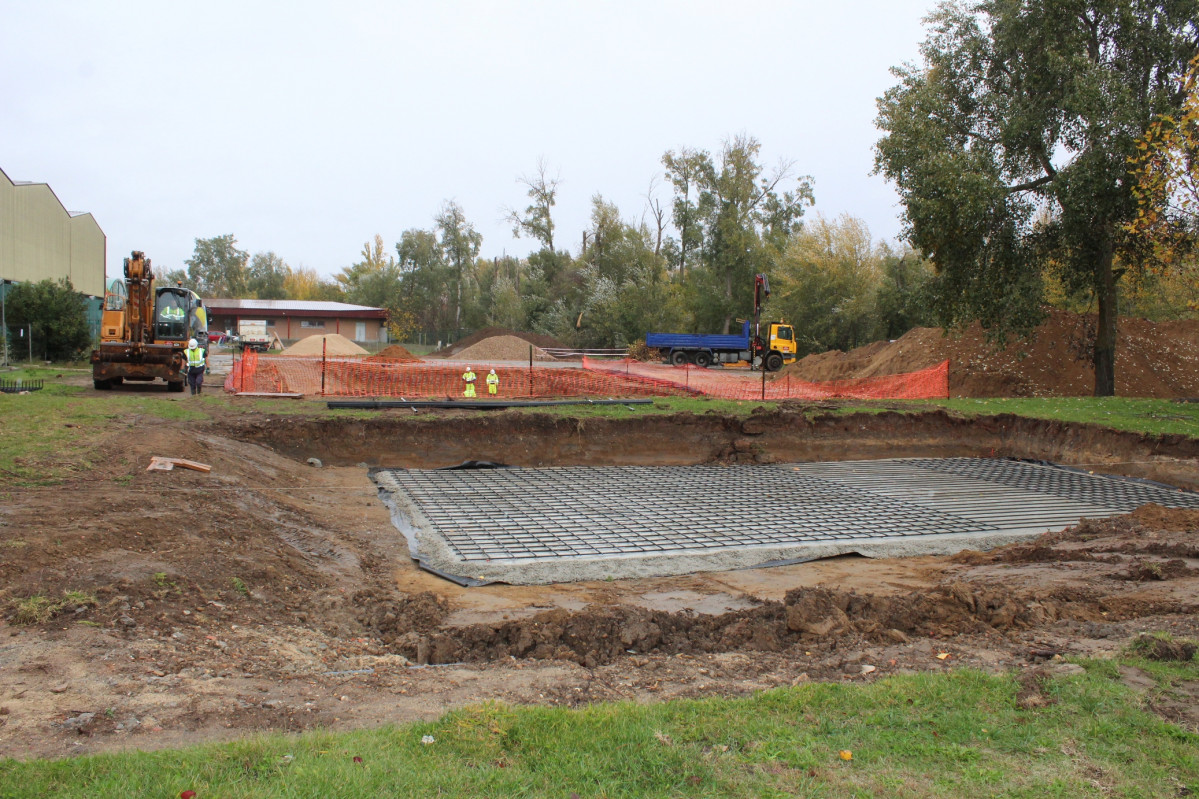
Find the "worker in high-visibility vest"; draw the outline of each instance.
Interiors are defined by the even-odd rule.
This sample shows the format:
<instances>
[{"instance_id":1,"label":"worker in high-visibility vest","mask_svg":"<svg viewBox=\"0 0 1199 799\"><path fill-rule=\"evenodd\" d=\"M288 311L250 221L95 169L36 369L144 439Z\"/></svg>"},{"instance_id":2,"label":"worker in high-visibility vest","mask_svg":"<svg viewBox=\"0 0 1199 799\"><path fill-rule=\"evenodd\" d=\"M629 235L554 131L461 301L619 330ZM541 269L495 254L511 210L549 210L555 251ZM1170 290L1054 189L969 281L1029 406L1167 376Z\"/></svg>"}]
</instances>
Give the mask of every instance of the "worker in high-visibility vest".
<instances>
[{"instance_id":1,"label":"worker in high-visibility vest","mask_svg":"<svg viewBox=\"0 0 1199 799\"><path fill-rule=\"evenodd\" d=\"M196 338L191 338L188 342L188 347L185 351L187 362L187 373L186 378L192 395L201 394L206 362L206 355L204 350L199 347Z\"/></svg>"},{"instance_id":2,"label":"worker in high-visibility vest","mask_svg":"<svg viewBox=\"0 0 1199 799\"><path fill-rule=\"evenodd\" d=\"M494 368L492 368L486 378L486 381L489 395L494 396L497 394L499 382L499 378Z\"/></svg>"},{"instance_id":3,"label":"worker in high-visibility vest","mask_svg":"<svg viewBox=\"0 0 1199 799\"><path fill-rule=\"evenodd\" d=\"M467 398L476 398L476 389L475 385L477 377L472 367L468 366L466 372L461 376L465 384L463 396Z\"/></svg>"}]
</instances>

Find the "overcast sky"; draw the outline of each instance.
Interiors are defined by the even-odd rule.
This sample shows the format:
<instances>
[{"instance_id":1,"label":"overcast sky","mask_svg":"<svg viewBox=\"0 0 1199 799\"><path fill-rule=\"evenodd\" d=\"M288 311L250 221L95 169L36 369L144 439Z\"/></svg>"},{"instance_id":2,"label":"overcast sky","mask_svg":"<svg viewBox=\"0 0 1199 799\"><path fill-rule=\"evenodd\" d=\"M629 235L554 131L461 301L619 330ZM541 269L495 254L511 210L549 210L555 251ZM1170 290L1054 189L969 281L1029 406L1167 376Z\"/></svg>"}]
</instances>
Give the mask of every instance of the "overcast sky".
<instances>
[{"instance_id":1,"label":"overcast sky","mask_svg":"<svg viewBox=\"0 0 1199 799\"><path fill-rule=\"evenodd\" d=\"M70 211L91 211L108 237L108 276L116 276L129 250L143 249L159 268L176 268L193 253L194 239L233 233L245 251L275 251L293 267L306 266L328 275L357 260L365 241L380 233L390 248L407 228L428 228L445 200L455 200L483 237L482 256L525 255L536 247L513 237L503 209L528 205L519 177L535 174L539 158L559 181L556 246L578 252L594 194L618 205L625 219L640 220L652 179L664 205L671 197L662 177L661 154L684 146L717 152L723 140L743 132L759 139L767 166L786 160L813 177L817 211L832 218L846 211L865 220L877 240L899 235L897 196L881 177L871 176L877 97L894 83L889 67L916 59L932 0L728 1L368 2L69 2L0 0L0 168L14 180L48 182Z\"/></svg>"}]
</instances>

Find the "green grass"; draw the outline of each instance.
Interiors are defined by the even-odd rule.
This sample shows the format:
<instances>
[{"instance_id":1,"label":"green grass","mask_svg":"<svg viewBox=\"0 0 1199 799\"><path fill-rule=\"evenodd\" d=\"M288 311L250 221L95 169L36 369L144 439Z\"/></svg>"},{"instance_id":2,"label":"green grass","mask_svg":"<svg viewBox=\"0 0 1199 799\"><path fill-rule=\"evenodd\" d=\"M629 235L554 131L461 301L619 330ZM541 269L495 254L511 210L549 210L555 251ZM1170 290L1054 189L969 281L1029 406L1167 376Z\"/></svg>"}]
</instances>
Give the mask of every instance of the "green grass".
<instances>
[{"instance_id":1,"label":"green grass","mask_svg":"<svg viewBox=\"0 0 1199 799\"><path fill-rule=\"evenodd\" d=\"M175 751L133 752L50 761L0 762L0 792L9 797L175 796L192 789L201 798L426 796L617 797L1001 797L1173 796L1199 790L1199 738L1142 710L1142 697L1120 683L1116 662L1085 662L1086 674L1049 681L1048 691L1055 704L1033 710L1021 710L1015 702L1017 684L1013 675L991 676L968 670L896 677L869 684L814 684L770 691L750 698L676 701L655 705L603 704L575 710L490 704L454 712L435 722L344 734L316 733L295 737L274 736ZM1167 684L1199 677L1196 665L1131 662Z\"/></svg>"},{"instance_id":2,"label":"green grass","mask_svg":"<svg viewBox=\"0 0 1199 799\"><path fill-rule=\"evenodd\" d=\"M45 623L66 610L82 606L96 606L98 601L95 595L88 592L78 591L68 591L58 600L52 600L42 594L15 600L11 603L13 608L12 623L16 625L28 625Z\"/></svg>"},{"instance_id":3,"label":"green grass","mask_svg":"<svg viewBox=\"0 0 1199 799\"><path fill-rule=\"evenodd\" d=\"M95 468L95 446L105 434L104 427L114 419L137 418L144 422L159 419L194 420L205 418L206 414L178 400L179 394L156 393L85 396L87 389L63 384L58 377L63 370L45 369L22 369L0 374L6 380L44 380L44 389L24 395L0 393L0 459L0 484L23 486L56 484L73 475Z\"/></svg>"},{"instance_id":4,"label":"green grass","mask_svg":"<svg viewBox=\"0 0 1199 799\"><path fill-rule=\"evenodd\" d=\"M1117 429L1147 434L1175 434L1193 437L1199 436L1199 403L1181 403L1163 399L1111 397L1082 397L1078 398L1009 398L936 400L935 404L966 415L989 415L1007 413L1036 418L1101 425Z\"/></svg>"}]
</instances>

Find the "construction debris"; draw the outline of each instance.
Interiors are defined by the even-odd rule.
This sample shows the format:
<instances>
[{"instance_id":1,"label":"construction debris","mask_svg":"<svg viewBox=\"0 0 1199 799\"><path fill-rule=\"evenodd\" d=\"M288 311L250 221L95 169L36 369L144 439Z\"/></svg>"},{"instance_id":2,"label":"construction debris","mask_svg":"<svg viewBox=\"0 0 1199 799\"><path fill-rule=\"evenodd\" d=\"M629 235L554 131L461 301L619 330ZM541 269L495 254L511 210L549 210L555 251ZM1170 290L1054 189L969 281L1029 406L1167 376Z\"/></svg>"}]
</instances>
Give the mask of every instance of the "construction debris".
<instances>
[{"instance_id":1,"label":"construction debris","mask_svg":"<svg viewBox=\"0 0 1199 799\"><path fill-rule=\"evenodd\" d=\"M171 458L159 456L152 456L147 471L157 470L166 471L171 471L176 466L206 473L212 471L210 465L188 460L177 458Z\"/></svg>"}]
</instances>

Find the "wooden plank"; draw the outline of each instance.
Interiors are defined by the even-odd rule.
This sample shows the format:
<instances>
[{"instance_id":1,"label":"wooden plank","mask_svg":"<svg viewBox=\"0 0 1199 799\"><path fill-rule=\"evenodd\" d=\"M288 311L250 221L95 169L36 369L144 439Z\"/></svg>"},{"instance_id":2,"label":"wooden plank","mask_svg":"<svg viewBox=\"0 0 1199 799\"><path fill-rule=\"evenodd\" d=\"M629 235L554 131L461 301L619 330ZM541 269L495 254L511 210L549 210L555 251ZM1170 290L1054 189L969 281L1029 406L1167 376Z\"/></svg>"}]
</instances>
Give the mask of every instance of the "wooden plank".
<instances>
[{"instance_id":1,"label":"wooden plank","mask_svg":"<svg viewBox=\"0 0 1199 799\"><path fill-rule=\"evenodd\" d=\"M146 471L155 470L170 471L176 466L206 473L211 471L211 466L206 464L179 458L170 458L159 456L152 456L151 461Z\"/></svg>"},{"instance_id":2,"label":"wooden plank","mask_svg":"<svg viewBox=\"0 0 1199 799\"><path fill-rule=\"evenodd\" d=\"M236 392L235 396L244 397L284 398L289 398L298 399L305 396L301 393L285 392Z\"/></svg>"}]
</instances>

